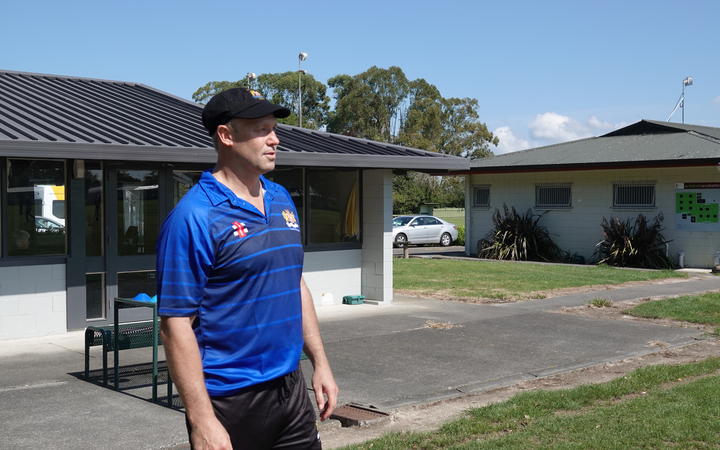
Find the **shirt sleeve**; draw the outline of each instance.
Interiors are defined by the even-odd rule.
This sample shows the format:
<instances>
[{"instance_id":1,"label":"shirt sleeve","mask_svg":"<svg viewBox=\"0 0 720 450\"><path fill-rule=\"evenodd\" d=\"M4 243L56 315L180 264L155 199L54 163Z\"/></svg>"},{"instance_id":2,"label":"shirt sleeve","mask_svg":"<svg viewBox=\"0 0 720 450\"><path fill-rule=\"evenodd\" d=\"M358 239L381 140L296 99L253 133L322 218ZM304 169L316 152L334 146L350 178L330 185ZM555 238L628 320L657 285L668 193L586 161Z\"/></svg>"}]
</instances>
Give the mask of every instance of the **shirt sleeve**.
<instances>
[{"instance_id":1,"label":"shirt sleeve","mask_svg":"<svg viewBox=\"0 0 720 450\"><path fill-rule=\"evenodd\" d=\"M199 209L191 210L176 208L169 216L163 224L158 241L156 267L157 272L158 312L159 316L178 316L185 317L197 315L201 304L209 274L214 261L214 251L210 231L207 226L207 210Z\"/></svg>"}]
</instances>

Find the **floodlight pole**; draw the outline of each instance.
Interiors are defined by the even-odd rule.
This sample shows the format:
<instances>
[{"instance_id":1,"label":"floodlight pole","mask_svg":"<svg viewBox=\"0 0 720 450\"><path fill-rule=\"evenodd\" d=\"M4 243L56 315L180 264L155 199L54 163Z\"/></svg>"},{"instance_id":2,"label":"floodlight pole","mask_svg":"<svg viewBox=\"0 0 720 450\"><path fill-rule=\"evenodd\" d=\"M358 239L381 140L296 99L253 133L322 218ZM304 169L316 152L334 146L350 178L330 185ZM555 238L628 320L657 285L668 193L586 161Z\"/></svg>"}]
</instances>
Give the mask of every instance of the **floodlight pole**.
<instances>
[{"instance_id":1,"label":"floodlight pole","mask_svg":"<svg viewBox=\"0 0 720 450\"><path fill-rule=\"evenodd\" d=\"M682 93L681 113L681 115L683 125L685 122L684 118L685 102L685 83L683 80Z\"/></svg>"},{"instance_id":2,"label":"floodlight pole","mask_svg":"<svg viewBox=\"0 0 720 450\"><path fill-rule=\"evenodd\" d=\"M682 100L681 105L682 121L683 125L685 122L684 118L685 102L685 87L688 86L692 86L694 81L693 77L689 76L684 79L683 78L682 87Z\"/></svg>"},{"instance_id":3,"label":"floodlight pole","mask_svg":"<svg viewBox=\"0 0 720 450\"><path fill-rule=\"evenodd\" d=\"M251 86L252 81L256 79L257 77L256 73L248 72L246 76L247 84L247 88L250 89L252 88L252 84Z\"/></svg>"},{"instance_id":4,"label":"floodlight pole","mask_svg":"<svg viewBox=\"0 0 720 450\"><path fill-rule=\"evenodd\" d=\"M302 76L305 72L301 67L301 63L307 59L308 54L304 52L300 52L298 56L298 126L302 128L302 86L301 84Z\"/></svg>"}]
</instances>

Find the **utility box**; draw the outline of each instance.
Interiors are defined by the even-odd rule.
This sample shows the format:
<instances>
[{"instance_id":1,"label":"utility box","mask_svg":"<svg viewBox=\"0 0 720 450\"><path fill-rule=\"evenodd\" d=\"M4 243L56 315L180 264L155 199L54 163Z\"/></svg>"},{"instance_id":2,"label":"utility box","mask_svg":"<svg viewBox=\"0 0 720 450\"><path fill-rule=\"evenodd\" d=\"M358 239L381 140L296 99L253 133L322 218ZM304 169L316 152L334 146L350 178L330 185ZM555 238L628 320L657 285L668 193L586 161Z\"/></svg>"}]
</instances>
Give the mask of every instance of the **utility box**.
<instances>
[{"instance_id":1,"label":"utility box","mask_svg":"<svg viewBox=\"0 0 720 450\"><path fill-rule=\"evenodd\" d=\"M353 305L362 304L364 303L365 296L359 295L349 295L343 297L343 304Z\"/></svg>"}]
</instances>

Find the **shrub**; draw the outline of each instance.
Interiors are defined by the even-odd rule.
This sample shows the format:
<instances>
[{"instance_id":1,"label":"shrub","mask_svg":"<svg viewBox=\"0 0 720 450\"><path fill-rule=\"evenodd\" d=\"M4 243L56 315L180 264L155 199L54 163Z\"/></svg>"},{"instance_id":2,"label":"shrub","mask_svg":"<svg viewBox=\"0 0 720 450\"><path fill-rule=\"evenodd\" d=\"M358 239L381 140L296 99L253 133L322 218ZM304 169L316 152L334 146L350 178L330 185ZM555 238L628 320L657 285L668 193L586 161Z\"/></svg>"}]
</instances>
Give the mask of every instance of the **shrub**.
<instances>
[{"instance_id":1,"label":"shrub","mask_svg":"<svg viewBox=\"0 0 720 450\"><path fill-rule=\"evenodd\" d=\"M624 220L615 217L610 219L603 218L601 224L603 231L603 240L596 244L595 256L598 264L606 264L614 266L628 267L651 268L655 269L672 268L673 264L665 254L665 244L672 241L666 240L662 234L663 214L658 214L650 224L643 214L639 214L634 220L630 219Z\"/></svg>"},{"instance_id":2,"label":"shrub","mask_svg":"<svg viewBox=\"0 0 720 450\"><path fill-rule=\"evenodd\" d=\"M494 230L489 233L487 237L478 243L478 256L484 258L507 260L558 261L561 257L561 251L551 238L547 229L539 224L542 215L533 214L532 210L528 209L525 214L519 214L514 207L509 208L503 204L503 214L497 208L493 215Z\"/></svg>"},{"instance_id":3,"label":"shrub","mask_svg":"<svg viewBox=\"0 0 720 450\"><path fill-rule=\"evenodd\" d=\"M454 245L460 246L464 246L465 244L465 226L463 225L459 225L457 226L458 232L458 236L456 240Z\"/></svg>"}]
</instances>

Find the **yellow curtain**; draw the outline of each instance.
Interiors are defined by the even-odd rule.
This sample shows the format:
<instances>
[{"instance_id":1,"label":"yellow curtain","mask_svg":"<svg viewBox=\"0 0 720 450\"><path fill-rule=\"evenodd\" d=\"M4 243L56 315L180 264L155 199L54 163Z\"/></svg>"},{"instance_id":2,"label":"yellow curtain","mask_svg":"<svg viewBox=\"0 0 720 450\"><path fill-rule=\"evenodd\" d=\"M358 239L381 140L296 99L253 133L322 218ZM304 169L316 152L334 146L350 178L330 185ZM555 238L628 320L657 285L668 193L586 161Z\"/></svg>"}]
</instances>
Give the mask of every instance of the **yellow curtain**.
<instances>
[{"instance_id":1,"label":"yellow curtain","mask_svg":"<svg viewBox=\"0 0 720 450\"><path fill-rule=\"evenodd\" d=\"M345 212L344 235L345 238L358 238L360 226L359 221L358 188L358 180L354 184L347 201Z\"/></svg>"}]
</instances>

